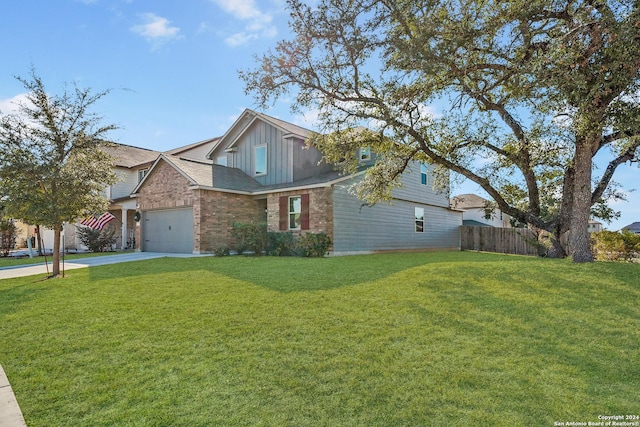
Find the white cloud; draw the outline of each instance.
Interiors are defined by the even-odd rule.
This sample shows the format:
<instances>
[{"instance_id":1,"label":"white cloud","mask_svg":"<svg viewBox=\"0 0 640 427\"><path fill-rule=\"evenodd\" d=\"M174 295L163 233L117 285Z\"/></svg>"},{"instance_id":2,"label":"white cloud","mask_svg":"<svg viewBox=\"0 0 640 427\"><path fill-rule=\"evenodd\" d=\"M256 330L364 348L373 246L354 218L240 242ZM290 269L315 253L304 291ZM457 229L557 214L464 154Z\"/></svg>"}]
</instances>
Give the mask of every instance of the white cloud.
<instances>
[{"instance_id":1,"label":"white cloud","mask_svg":"<svg viewBox=\"0 0 640 427\"><path fill-rule=\"evenodd\" d=\"M21 103L28 104L27 94L23 93L8 99L0 99L0 113L5 114L13 114L18 113L18 108L19 110L18 104Z\"/></svg>"},{"instance_id":2,"label":"white cloud","mask_svg":"<svg viewBox=\"0 0 640 427\"><path fill-rule=\"evenodd\" d=\"M314 129L320 127L320 123L319 118L320 111L317 109L311 109L300 114L295 116L293 119L294 124L302 127Z\"/></svg>"},{"instance_id":3,"label":"white cloud","mask_svg":"<svg viewBox=\"0 0 640 427\"><path fill-rule=\"evenodd\" d=\"M225 38L225 41L229 46L234 47L241 45L246 44L250 41L258 38L258 35L244 32L239 32L241 33L236 33L232 35Z\"/></svg>"},{"instance_id":4,"label":"white cloud","mask_svg":"<svg viewBox=\"0 0 640 427\"><path fill-rule=\"evenodd\" d=\"M262 16L262 14L259 10L255 4L254 0L213 0L213 2L223 9L226 12L231 14L237 18L243 20L251 19Z\"/></svg>"},{"instance_id":5,"label":"white cloud","mask_svg":"<svg viewBox=\"0 0 640 427\"><path fill-rule=\"evenodd\" d=\"M239 31L225 38L225 42L229 45L233 47L245 44L252 40L263 38L274 38L278 31L273 23L273 17L269 14L262 11L258 8L254 0L210 0L215 4L221 8L226 13L238 20L246 23L242 31Z\"/></svg>"},{"instance_id":6,"label":"white cloud","mask_svg":"<svg viewBox=\"0 0 640 427\"><path fill-rule=\"evenodd\" d=\"M151 13L146 13L141 15L143 22L144 23L131 27L132 31L140 35L150 42L153 42L156 47L171 40L181 39L179 27L171 26L169 20Z\"/></svg>"}]
</instances>

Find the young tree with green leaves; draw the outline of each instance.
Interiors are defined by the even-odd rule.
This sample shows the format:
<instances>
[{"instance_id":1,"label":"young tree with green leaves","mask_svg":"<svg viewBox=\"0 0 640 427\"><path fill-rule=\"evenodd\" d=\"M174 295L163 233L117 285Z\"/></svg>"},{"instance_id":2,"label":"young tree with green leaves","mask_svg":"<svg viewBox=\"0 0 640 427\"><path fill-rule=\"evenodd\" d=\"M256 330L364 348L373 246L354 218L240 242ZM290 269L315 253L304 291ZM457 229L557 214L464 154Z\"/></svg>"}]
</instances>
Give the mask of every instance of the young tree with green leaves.
<instances>
[{"instance_id":1,"label":"young tree with green leaves","mask_svg":"<svg viewBox=\"0 0 640 427\"><path fill-rule=\"evenodd\" d=\"M42 80L32 68L29 80L17 77L27 90L26 101L19 103L17 113L0 115L0 194L8 214L27 223L46 226L54 230L53 255L53 276L60 274L60 238L64 223L73 222L80 217L106 210L108 203L104 190L117 180L112 167L113 159L100 148L110 144L106 138L107 134L118 127L112 124L102 125L102 117L91 111L96 102L107 95L109 91L93 93L74 84L72 88L65 87L61 95L53 95L47 92Z\"/></svg>"},{"instance_id":2,"label":"young tree with green leaves","mask_svg":"<svg viewBox=\"0 0 640 427\"><path fill-rule=\"evenodd\" d=\"M295 94L292 111L317 110L323 130L309 141L324 151L327 160L341 164L347 172L355 169L354 151L365 145L378 153L377 161L358 188L358 195L371 203L389 197L401 173L415 160L436 164L442 186L448 185L449 170L476 183L490 195L499 209L531 227L553 233L551 256L570 256L577 262L594 260L589 245L588 221L592 214L606 217L615 213L605 204L612 197L620 197L612 178L619 165L640 160L640 4L635 0L507 1L491 0L320 0L312 7L299 0L288 0L293 38L279 42L275 50L260 57L257 69L240 72L248 93L253 93L262 108L289 93ZM600 175L594 174L593 159L599 153L609 161ZM436 117L429 106L445 102L449 109ZM560 237L568 232L568 246L562 246ZM353 132L359 125L368 129Z\"/></svg>"}]
</instances>

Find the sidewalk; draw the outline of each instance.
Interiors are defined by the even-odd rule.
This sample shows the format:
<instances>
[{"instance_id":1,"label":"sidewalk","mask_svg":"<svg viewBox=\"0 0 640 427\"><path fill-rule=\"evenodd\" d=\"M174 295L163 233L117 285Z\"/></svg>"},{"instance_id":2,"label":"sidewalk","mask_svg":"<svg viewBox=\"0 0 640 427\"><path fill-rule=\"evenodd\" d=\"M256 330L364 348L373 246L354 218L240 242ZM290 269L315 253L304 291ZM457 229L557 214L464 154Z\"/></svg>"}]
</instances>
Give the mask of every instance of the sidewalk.
<instances>
[{"instance_id":1,"label":"sidewalk","mask_svg":"<svg viewBox=\"0 0 640 427\"><path fill-rule=\"evenodd\" d=\"M121 254L100 256L91 258L75 259L71 261L65 261L64 266L64 271L75 269L103 265L143 260L164 257L179 257L184 258L202 256L211 256L209 255L198 255L178 253L131 252ZM47 275L47 268L43 263L38 264L32 264L0 268L0 280L3 279L36 275ZM49 275L51 271L51 263L49 259ZM61 262L61 272L63 267Z\"/></svg>"},{"instance_id":2,"label":"sidewalk","mask_svg":"<svg viewBox=\"0 0 640 427\"><path fill-rule=\"evenodd\" d=\"M0 366L0 427L26 427L26 424L7 377L1 365Z\"/></svg>"}]
</instances>

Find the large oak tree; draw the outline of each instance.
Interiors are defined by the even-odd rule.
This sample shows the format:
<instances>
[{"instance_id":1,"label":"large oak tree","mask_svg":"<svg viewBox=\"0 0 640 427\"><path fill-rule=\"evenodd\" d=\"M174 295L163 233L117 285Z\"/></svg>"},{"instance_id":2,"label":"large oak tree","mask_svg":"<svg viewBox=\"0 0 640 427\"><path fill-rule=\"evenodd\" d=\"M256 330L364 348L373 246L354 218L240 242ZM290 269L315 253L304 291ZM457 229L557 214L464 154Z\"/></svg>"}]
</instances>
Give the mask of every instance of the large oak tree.
<instances>
[{"instance_id":1,"label":"large oak tree","mask_svg":"<svg viewBox=\"0 0 640 427\"><path fill-rule=\"evenodd\" d=\"M380 155L358 190L360 196L372 202L385 198L413 159L438 165L444 186L449 169L478 184L491 196L499 209L533 228L549 231L553 237L552 256L572 255L574 261L591 261L588 226L591 213L607 214L606 199L616 194L612 179L618 165L639 160L640 125L640 4L635 0L511 0L320 0L312 7L299 0L288 0L293 38L279 42L274 50L258 58L259 67L240 72L248 90L264 108L285 95L294 94L293 111L317 110L323 130L310 141L323 150L328 160L343 164L346 171L353 170L353 150L359 146L369 146ZM594 174L593 159L598 153L608 156L605 169ZM447 105L442 115L434 115L429 105ZM369 131L349 131L363 124ZM567 246L559 239L568 233Z\"/></svg>"},{"instance_id":2,"label":"large oak tree","mask_svg":"<svg viewBox=\"0 0 640 427\"><path fill-rule=\"evenodd\" d=\"M66 86L61 96L48 93L41 78L32 70L30 79L17 78L27 90L26 100L18 104L18 111L14 114L4 114L0 116L0 196L8 214L30 224L44 225L54 230L53 255L53 276L60 274L60 238L64 223L73 222L80 217L105 210L109 203L104 190L116 180L111 157L99 148L109 144L105 136L117 126L110 124L102 124L102 117L91 111L95 103L106 95L108 91L93 93L76 85L71 88Z\"/></svg>"}]
</instances>

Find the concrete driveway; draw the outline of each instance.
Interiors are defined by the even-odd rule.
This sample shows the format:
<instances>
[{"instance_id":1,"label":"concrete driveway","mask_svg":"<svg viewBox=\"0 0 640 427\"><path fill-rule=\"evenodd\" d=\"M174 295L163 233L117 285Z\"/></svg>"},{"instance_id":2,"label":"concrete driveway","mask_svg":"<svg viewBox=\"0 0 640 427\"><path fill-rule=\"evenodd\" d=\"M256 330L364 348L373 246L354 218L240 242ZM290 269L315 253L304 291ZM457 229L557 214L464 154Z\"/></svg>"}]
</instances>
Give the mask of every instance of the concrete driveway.
<instances>
[{"instance_id":1,"label":"concrete driveway","mask_svg":"<svg viewBox=\"0 0 640 427\"><path fill-rule=\"evenodd\" d=\"M165 257L177 257L182 258L202 256L211 256L209 255L199 255L176 253L135 252L121 254L109 255L80 259L75 259L71 261L65 261L64 266L64 271L75 269L103 265L142 260ZM34 264L0 268L0 279L4 279L36 275L47 275L47 267L43 263L39 264ZM51 265L49 257L49 272L51 272ZM61 270L63 268L61 263Z\"/></svg>"}]
</instances>

